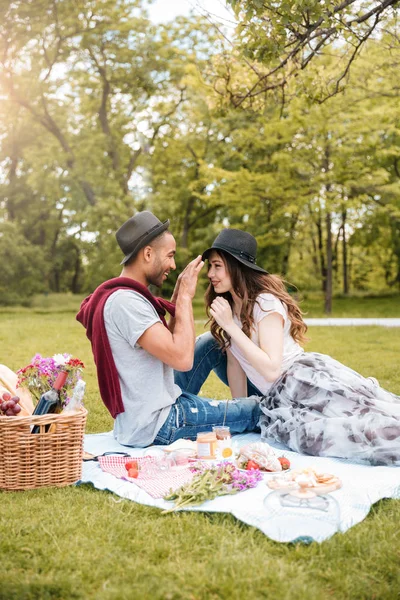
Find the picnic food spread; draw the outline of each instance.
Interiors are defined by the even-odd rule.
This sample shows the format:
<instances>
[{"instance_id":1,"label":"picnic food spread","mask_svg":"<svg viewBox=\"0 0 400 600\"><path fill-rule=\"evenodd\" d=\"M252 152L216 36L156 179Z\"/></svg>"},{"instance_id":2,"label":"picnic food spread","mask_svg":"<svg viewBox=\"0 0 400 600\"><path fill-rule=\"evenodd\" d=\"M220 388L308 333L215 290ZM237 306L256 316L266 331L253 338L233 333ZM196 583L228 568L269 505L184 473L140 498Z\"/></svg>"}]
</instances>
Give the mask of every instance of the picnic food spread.
<instances>
[{"instance_id":1,"label":"picnic food spread","mask_svg":"<svg viewBox=\"0 0 400 600\"><path fill-rule=\"evenodd\" d=\"M316 472L312 469L290 471L290 462L288 458L276 455L276 451L265 442L249 443L232 455L231 460L208 459L213 450L209 445L206 459L196 453L198 443L182 439L163 449L154 446L146 450L147 455L131 458L128 453L123 456L103 456L97 457L102 470L136 485L155 498L161 498L173 504L164 514L187 507L200 505L219 496L235 494L257 486L264 479L270 488L283 497L285 506L299 506L306 510L309 506L308 499L323 495L341 487L341 481L334 475ZM209 444L215 438L204 432L199 438ZM241 465L245 465L244 469L238 466L239 460Z\"/></svg>"},{"instance_id":2,"label":"picnic food spread","mask_svg":"<svg viewBox=\"0 0 400 600\"><path fill-rule=\"evenodd\" d=\"M291 465L287 457L277 455L274 449L265 442L246 443L235 455L229 426L214 426L212 431L198 433L196 443L180 439L175 448L168 448L158 456L147 456L140 459L128 457L118 475L157 496L163 488L162 498L175 503L167 512L192 505L196 505L219 496L237 493L258 485L264 474L279 474L267 483L272 490L286 492L304 498L323 494L338 489L342 484L336 476L309 469L287 473ZM81 405L85 385L81 378L81 371L84 366L79 359L74 359L69 355L56 355L49 359L36 355L28 366L20 370L17 386L21 391L21 396L29 391L37 399L36 408L28 413L35 415L73 411ZM13 391L4 388L0 390L0 416L12 417L22 414L20 397ZM47 425L38 427L35 422L31 427L31 433L44 433L53 429Z\"/></svg>"}]
</instances>

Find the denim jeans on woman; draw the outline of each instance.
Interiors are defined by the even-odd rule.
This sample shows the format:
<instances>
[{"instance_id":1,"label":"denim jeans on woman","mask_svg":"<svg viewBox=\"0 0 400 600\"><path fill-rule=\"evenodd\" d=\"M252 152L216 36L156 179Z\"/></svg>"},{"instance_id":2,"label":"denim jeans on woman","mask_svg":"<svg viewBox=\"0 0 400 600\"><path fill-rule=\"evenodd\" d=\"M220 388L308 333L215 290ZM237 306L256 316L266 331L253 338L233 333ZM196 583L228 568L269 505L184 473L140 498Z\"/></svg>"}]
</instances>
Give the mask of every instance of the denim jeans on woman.
<instances>
[{"instance_id":1,"label":"denim jeans on woman","mask_svg":"<svg viewBox=\"0 0 400 600\"><path fill-rule=\"evenodd\" d=\"M175 382L181 388L182 393L171 408L169 415L155 438L154 443L164 445L169 444L180 438L196 439L197 432L211 431L213 426L225 424L230 427L231 433L238 433L257 430L260 413L259 402L262 395L248 380L248 397L232 399L227 402L204 398L197 395L211 371L214 371L224 384L228 385L227 378L227 359L210 333L205 333L197 338L195 348L193 368L187 372L175 372Z\"/></svg>"}]
</instances>

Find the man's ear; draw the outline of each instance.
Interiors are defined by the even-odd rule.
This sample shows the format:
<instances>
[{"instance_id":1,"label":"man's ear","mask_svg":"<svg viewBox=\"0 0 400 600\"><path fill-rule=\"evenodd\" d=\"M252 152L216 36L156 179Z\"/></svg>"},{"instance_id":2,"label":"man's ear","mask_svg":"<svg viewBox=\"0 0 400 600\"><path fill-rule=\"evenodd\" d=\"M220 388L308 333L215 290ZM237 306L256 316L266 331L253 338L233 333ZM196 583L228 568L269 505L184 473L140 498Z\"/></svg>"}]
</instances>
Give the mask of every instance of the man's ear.
<instances>
[{"instance_id":1,"label":"man's ear","mask_svg":"<svg viewBox=\"0 0 400 600\"><path fill-rule=\"evenodd\" d=\"M142 250L144 261L148 263L149 261L150 263L153 253L153 248L149 245L147 246L145 246Z\"/></svg>"}]
</instances>

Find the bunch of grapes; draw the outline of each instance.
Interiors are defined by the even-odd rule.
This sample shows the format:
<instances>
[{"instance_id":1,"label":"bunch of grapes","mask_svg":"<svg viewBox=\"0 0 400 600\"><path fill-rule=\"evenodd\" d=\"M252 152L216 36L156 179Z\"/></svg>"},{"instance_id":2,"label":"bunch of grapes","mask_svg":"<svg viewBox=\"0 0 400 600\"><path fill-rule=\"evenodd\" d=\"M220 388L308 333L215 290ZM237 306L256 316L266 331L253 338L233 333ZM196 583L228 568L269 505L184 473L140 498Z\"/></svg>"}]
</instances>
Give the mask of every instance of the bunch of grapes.
<instances>
[{"instance_id":1,"label":"bunch of grapes","mask_svg":"<svg viewBox=\"0 0 400 600\"><path fill-rule=\"evenodd\" d=\"M4 392L0 400L0 415L3 414L7 416L14 416L18 415L21 411L21 407L19 404L20 399L17 395L12 397L10 393Z\"/></svg>"}]
</instances>

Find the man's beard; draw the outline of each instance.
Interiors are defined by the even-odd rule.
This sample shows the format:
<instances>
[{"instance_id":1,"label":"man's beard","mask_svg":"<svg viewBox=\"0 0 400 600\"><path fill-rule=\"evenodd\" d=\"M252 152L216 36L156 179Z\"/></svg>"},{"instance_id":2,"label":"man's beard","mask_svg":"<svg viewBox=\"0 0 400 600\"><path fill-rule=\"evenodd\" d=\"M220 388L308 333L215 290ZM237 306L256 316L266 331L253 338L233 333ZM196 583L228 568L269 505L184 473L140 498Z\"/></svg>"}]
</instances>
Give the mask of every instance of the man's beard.
<instances>
[{"instance_id":1,"label":"man's beard","mask_svg":"<svg viewBox=\"0 0 400 600\"><path fill-rule=\"evenodd\" d=\"M164 280L163 276L166 271L163 267L160 261L157 261L154 266L154 269L152 273L147 276L148 283L149 285L153 285L157 287L161 287L164 281Z\"/></svg>"}]
</instances>

